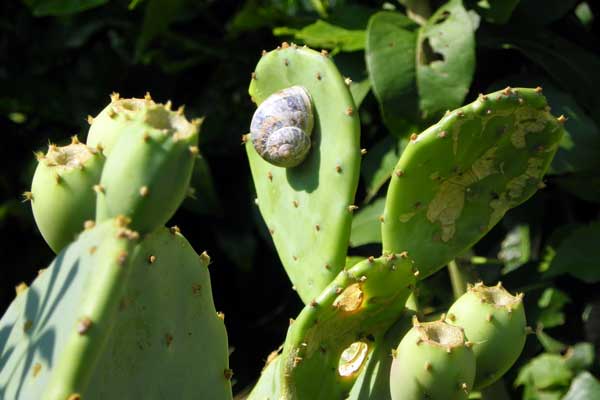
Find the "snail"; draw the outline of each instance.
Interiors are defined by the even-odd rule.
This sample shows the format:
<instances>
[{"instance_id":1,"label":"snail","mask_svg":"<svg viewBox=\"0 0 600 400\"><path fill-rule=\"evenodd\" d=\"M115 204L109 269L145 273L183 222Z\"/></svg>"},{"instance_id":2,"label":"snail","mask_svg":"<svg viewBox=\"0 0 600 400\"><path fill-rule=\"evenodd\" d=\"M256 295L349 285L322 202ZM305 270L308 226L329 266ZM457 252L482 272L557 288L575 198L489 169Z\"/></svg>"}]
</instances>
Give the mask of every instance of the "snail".
<instances>
[{"instance_id":1,"label":"snail","mask_svg":"<svg viewBox=\"0 0 600 400\"><path fill-rule=\"evenodd\" d=\"M310 136L314 125L314 118L312 100L307 90L300 86L292 86L271 95L258 107L252 118L250 130L252 143L258 154L266 161L277 166L288 168L297 166L306 158L311 146Z\"/></svg>"}]
</instances>

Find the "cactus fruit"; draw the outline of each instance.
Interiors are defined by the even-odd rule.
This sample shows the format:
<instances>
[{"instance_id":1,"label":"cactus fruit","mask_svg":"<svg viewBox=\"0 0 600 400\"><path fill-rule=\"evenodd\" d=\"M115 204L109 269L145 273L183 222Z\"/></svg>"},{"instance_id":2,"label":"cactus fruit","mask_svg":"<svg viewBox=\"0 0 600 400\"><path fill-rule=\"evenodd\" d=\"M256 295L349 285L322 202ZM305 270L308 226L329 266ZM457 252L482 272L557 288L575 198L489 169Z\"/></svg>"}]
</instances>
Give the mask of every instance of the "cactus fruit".
<instances>
[{"instance_id":1,"label":"cactus fruit","mask_svg":"<svg viewBox=\"0 0 600 400\"><path fill-rule=\"evenodd\" d=\"M469 287L468 291L455 301L448 312L448 322L455 325L462 327L468 340L473 343L473 349L477 362L477 372L474 386L479 389L491 384L500 378L515 362L523 349L526 338L526 319L521 295L513 296L500 285L490 287L480 283Z\"/></svg>"},{"instance_id":2,"label":"cactus fruit","mask_svg":"<svg viewBox=\"0 0 600 400\"><path fill-rule=\"evenodd\" d=\"M118 125L121 133L105 163L100 182L96 189L97 193L96 218L98 222L121 214L131 218L133 229L146 233L166 223L172 216L187 194L194 162L198 152L197 144L200 121L188 122L181 112L172 112L169 105L149 104L119 120Z\"/></svg>"},{"instance_id":3,"label":"cactus fruit","mask_svg":"<svg viewBox=\"0 0 600 400\"><path fill-rule=\"evenodd\" d=\"M442 400L467 399L473 386L476 364L475 357L469 343L465 341L465 336L462 329L442 321L428 322L418 322L415 317L413 327L402 339L393 355L394 359L390 371L390 387L392 400L419 400L423 399Z\"/></svg>"},{"instance_id":4,"label":"cactus fruit","mask_svg":"<svg viewBox=\"0 0 600 400\"><path fill-rule=\"evenodd\" d=\"M217 315L212 301L207 256L199 257L183 237L176 232L162 228L150 234L139 244L139 235L123 226L124 217L107 221L83 232L78 240L61 252L51 266L41 274L25 292L18 295L0 322L0 345L3 367L0 371L0 398L42 400L129 398L190 398L196 396L213 399L231 399L230 371L228 367L227 336L223 322Z\"/></svg>"},{"instance_id":5,"label":"cactus fruit","mask_svg":"<svg viewBox=\"0 0 600 400\"><path fill-rule=\"evenodd\" d=\"M507 89L486 95L482 95L474 102L449 113L438 122L419 135L413 134L394 171L388 192L382 225L383 251L394 252L407 250L419 267L422 279L432 274L461 252L476 242L500 220L507 210L520 204L533 195L543 185L542 178L552 159L564 130L561 122L564 118L555 118L549 113L546 100L540 89Z\"/></svg>"},{"instance_id":6,"label":"cactus fruit","mask_svg":"<svg viewBox=\"0 0 600 400\"><path fill-rule=\"evenodd\" d=\"M284 43L279 49L269 52L265 52L252 76L249 92L253 100L259 105L274 93L293 86L301 86L307 91L314 106L314 126L311 138L312 144L305 159L297 166L290 168L277 167L260 157L251 140L246 140L246 147L261 213L271 233L281 261L300 296L306 304L316 297L335 277L344 266L351 225L354 197L358 182L360 165L359 128L358 114L348 87L334 64L325 53Z\"/></svg>"},{"instance_id":7,"label":"cactus fruit","mask_svg":"<svg viewBox=\"0 0 600 400\"><path fill-rule=\"evenodd\" d=\"M367 356L371 352L374 338L385 333L404 311L404 303L414 288L415 279L412 260L405 258L403 254L387 254L376 259L371 257L340 273L323 292L306 306L289 328L282 354L281 366L283 379L281 391L284 399L337 399L348 395L354 382L360 374L366 363Z\"/></svg>"},{"instance_id":8,"label":"cactus fruit","mask_svg":"<svg viewBox=\"0 0 600 400\"><path fill-rule=\"evenodd\" d=\"M84 222L95 217L95 197L92 188L99 183L105 158L100 152L83 144L74 135L70 145L60 147L50 143L47 154L37 153L38 163L32 182L31 191L25 194L31 200L33 213L37 225L45 240L56 254L74 239L76 235L83 229Z\"/></svg>"},{"instance_id":9,"label":"cactus fruit","mask_svg":"<svg viewBox=\"0 0 600 400\"><path fill-rule=\"evenodd\" d=\"M144 98L121 98L118 93L114 93L110 96L111 102L95 117L88 117L88 121L90 125L86 142L88 146L102 148L105 155L109 155L120 136L124 133L120 123L123 120L134 117L137 113L150 106L156 105L148 93Z\"/></svg>"}]
</instances>

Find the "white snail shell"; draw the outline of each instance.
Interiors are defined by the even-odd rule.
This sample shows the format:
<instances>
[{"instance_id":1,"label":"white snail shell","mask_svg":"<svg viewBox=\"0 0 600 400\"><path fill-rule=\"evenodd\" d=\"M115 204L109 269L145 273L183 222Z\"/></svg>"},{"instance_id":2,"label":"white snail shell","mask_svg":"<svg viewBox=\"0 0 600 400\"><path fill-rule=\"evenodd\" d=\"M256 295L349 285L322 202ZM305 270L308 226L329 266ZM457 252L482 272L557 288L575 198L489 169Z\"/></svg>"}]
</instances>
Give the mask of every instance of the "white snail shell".
<instances>
[{"instance_id":1,"label":"white snail shell","mask_svg":"<svg viewBox=\"0 0 600 400\"><path fill-rule=\"evenodd\" d=\"M310 149L311 143L310 137L314 124L314 118L312 101L307 90L300 86L292 86L271 95L258 107L252 118L250 130L252 143L260 156L268 162L274 165L287 168L299 165L306 157Z\"/></svg>"}]
</instances>

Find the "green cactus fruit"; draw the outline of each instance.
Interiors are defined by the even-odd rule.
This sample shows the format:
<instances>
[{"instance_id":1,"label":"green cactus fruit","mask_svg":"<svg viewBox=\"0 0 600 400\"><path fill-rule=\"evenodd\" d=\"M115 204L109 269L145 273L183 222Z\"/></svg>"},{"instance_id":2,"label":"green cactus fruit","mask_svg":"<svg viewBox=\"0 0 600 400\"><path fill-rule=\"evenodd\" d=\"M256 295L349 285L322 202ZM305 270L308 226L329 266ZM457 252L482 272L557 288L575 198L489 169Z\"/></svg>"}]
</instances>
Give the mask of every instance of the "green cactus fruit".
<instances>
[{"instance_id":1,"label":"green cactus fruit","mask_svg":"<svg viewBox=\"0 0 600 400\"><path fill-rule=\"evenodd\" d=\"M121 219L110 220L82 233L77 241L61 252L51 266L41 274L25 292L18 295L0 322L0 351L3 367L0 373L0 398L54 400L77 399L135 399L182 398L231 399L231 372L228 368L227 337L223 321L215 312L207 266L209 259L205 254L198 256L184 238L174 230L160 229L150 234L139 244L139 234L124 227Z\"/></svg>"},{"instance_id":2,"label":"green cactus fruit","mask_svg":"<svg viewBox=\"0 0 600 400\"><path fill-rule=\"evenodd\" d=\"M448 319L449 323L462 327L468 340L473 343L473 350L477 360L477 372L475 380L475 388L479 389L489 385L498 380L514 363L522 352L526 339L526 319L521 295L513 296L500 285L489 287L479 283L469 287L468 291L455 301L448 312Z\"/></svg>"},{"instance_id":3,"label":"green cactus fruit","mask_svg":"<svg viewBox=\"0 0 600 400\"><path fill-rule=\"evenodd\" d=\"M258 199L258 206L271 234L282 263L301 298L306 303L318 295L335 277L344 266L352 219L354 197L358 182L361 157L358 114L348 86L327 53L285 44L275 50L264 54L256 67L249 89L253 101L258 104L266 102L264 107L259 107L253 119L250 135L245 136L247 152ZM268 162L259 155L257 149L269 159L285 168Z\"/></svg>"},{"instance_id":4,"label":"green cactus fruit","mask_svg":"<svg viewBox=\"0 0 600 400\"><path fill-rule=\"evenodd\" d=\"M563 132L564 117L554 118L549 112L546 100L540 89L506 89L487 95L480 95L475 102L449 113L438 122L419 135L413 134L394 171L388 192L382 225L382 242L384 251L392 252L407 251L417 264L424 278L435 272L458 254L474 244L494 226L510 208L517 206L533 195L543 184L542 179L556 151Z\"/></svg>"},{"instance_id":5,"label":"green cactus fruit","mask_svg":"<svg viewBox=\"0 0 600 400\"><path fill-rule=\"evenodd\" d=\"M413 327L402 339L393 355L394 359L390 371L390 387L392 400L444 400L467 399L472 388L475 375L476 363L475 356L461 328L440 321L421 323L417 321L415 316Z\"/></svg>"},{"instance_id":6,"label":"green cactus fruit","mask_svg":"<svg viewBox=\"0 0 600 400\"><path fill-rule=\"evenodd\" d=\"M51 143L46 154L37 153L38 163L32 182L31 191L25 193L25 198L31 201L34 218L39 229L45 240L56 254L74 239L76 235L83 229L84 222L93 219L95 215L96 200L92 188L99 183L105 158L100 152L83 144L74 135L70 145L59 147Z\"/></svg>"},{"instance_id":7,"label":"green cactus fruit","mask_svg":"<svg viewBox=\"0 0 600 400\"><path fill-rule=\"evenodd\" d=\"M347 397L354 382L360 374L373 348L375 338L385 333L404 311L404 303L414 288L415 278L414 263L403 254L387 254L376 259L371 257L340 273L322 293L305 307L289 328L281 358L282 399L338 399Z\"/></svg>"},{"instance_id":8,"label":"green cactus fruit","mask_svg":"<svg viewBox=\"0 0 600 400\"><path fill-rule=\"evenodd\" d=\"M144 109L155 104L148 92L144 98L121 98L117 92L110 95L111 101L96 117L88 116L88 121L90 125L86 142L88 146L102 149L105 155L109 155L119 138L124 132L119 122L123 119L134 116L139 112Z\"/></svg>"},{"instance_id":9,"label":"green cactus fruit","mask_svg":"<svg viewBox=\"0 0 600 400\"><path fill-rule=\"evenodd\" d=\"M187 194L195 159L198 153L198 138L199 120L188 122L181 110L173 113L168 105L150 104L119 120L118 124L122 133L119 137L107 158L99 184L96 188L97 193L96 218L98 222L119 215L124 215L132 219L132 228L141 233L145 233L165 224L173 215Z\"/></svg>"}]
</instances>

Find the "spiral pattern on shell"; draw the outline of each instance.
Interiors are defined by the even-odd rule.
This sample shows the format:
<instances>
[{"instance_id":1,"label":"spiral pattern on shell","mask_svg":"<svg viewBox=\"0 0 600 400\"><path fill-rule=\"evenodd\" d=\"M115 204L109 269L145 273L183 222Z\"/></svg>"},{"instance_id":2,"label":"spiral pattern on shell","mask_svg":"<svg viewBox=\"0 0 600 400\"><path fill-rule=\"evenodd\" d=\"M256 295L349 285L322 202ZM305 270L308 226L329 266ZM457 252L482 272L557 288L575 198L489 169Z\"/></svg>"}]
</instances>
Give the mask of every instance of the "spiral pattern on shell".
<instances>
[{"instance_id":1,"label":"spiral pattern on shell","mask_svg":"<svg viewBox=\"0 0 600 400\"><path fill-rule=\"evenodd\" d=\"M258 154L265 160L274 165L287 168L297 166L305 159L310 149L311 143L310 137L314 124L314 118L312 101L306 89L300 86L292 86L271 95L259 106L253 116L250 129L252 142Z\"/></svg>"}]
</instances>

